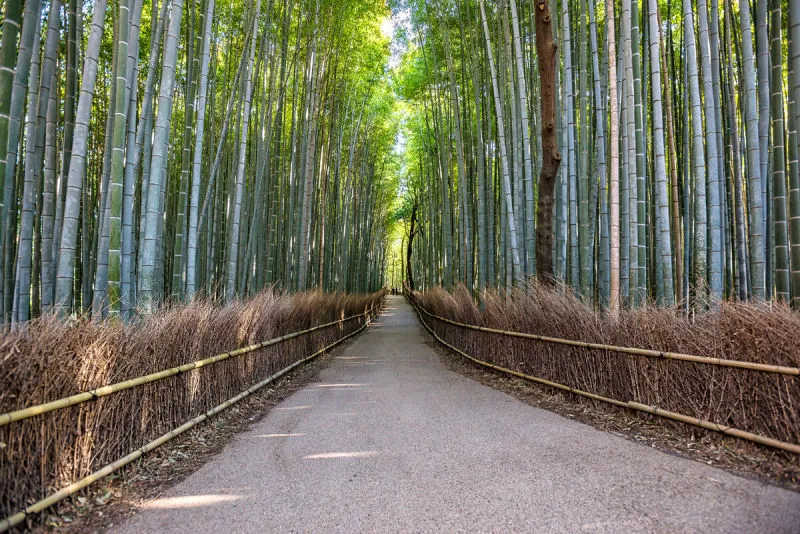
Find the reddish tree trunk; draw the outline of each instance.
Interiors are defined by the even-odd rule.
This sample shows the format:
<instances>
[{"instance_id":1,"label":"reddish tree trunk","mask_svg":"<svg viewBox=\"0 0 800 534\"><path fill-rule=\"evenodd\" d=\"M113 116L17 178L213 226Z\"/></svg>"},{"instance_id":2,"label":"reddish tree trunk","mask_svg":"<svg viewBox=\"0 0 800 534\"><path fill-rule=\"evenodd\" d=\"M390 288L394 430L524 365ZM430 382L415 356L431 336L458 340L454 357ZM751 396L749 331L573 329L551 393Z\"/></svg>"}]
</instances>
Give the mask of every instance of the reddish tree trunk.
<instances>
[{"instance_id":1,"label":"reddish tree trunk","mask_svg":"<svg viewBox=\"0 0 800 534\"><path fill-rule=\"evenodd\" d=\"M547 0L537 0L535 11L536 45L539 62L539 69L541 89L541 110L542 168L540 172L536 237L536 249L537 271L540 280L550 284L553 280L553 263L552 258L553 236L553 210L555 181L562 157L558 150L556 132L556 106L555 83L557 46L553 39L552 18Z\"/></svg>"}]
</instances>

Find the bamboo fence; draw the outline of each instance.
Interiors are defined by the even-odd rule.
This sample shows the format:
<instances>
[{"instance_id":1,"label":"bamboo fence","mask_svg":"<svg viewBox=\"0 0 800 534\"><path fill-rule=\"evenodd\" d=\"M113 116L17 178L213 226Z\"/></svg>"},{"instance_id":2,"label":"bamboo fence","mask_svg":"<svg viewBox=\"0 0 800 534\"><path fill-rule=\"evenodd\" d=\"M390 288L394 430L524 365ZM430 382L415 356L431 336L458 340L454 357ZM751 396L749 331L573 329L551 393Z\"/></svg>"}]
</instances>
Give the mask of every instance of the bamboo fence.
<instances>
[{"instance_id":1,"label":"bamboo fence","mask_svg":"<svg viewBox=\"0 0 800 534\"><path fill-rule=\"evenodd\" d=\"M297 319L311 304L317 307L308 317L322 318L341 306L341 318L191 362L0 414L0 442L5 442L0 457L0 509L0 515L9 515L0 522L0 532L22 523L32 514L38 513L133 461L249 395L288 372L362 331L379 311L382 304L381 294L339 302L299 298L297 305L282 301L269 301L264 315L258 317L259 299L242 308L224 309L209 317L231 328L208 346L213 347L245 332L277 332L289 325L303 326ZM154 334L153 345L173 331L168 329ZM180 314L169 325L180 330L183 326ZM353 313L359 302L367 302L361 313ZM203 330L204 339L212 333ZM257 385L251 382L265 376ZM190 324L198 325L192 315ZM131 354L141 347L132 347ZM188 352L183 346L178 352ZM169 358L181 358L180 353Z\"/></svg>"},{"instance_id":2,"label":"bamboo fence","mask_svg":"<svg viewBox=\"0 0 800 534\"><path fill-rule=\"evenodd\" d=\"M423 317L462 329L511 338L524 339L594 351L599 351L682 362L778 375L792 381L797 390L796 378L800 373L798 368L727 359L706 357L673 352L642 349L579 341L466 324L429 312L420 305L414 295L408 295L409 300L426 330L440 343L476 364L534 382L552 387L594 400L666 418L739 438L794 454L800 454L800 444L765 436L728 425L691 416L633 400L621 400L595 393L486 361L469 354L453 342L448 342ZM451 336L462 344L469 344L464 336ZM481 344L472 342L473 349Z\"/></svg>"}]
</instances>

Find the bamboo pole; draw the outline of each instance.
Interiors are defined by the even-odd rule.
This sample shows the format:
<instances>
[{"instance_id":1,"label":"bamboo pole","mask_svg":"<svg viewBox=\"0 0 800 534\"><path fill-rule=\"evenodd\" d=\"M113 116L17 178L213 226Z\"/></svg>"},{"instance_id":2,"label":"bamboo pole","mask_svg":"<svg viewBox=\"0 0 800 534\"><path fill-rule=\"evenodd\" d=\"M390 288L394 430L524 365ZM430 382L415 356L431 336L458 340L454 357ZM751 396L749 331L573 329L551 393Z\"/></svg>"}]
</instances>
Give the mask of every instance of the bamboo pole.
<instances>
[{"instance_id":1,"label":"bamboo pole","mask_svg":"<svg viewBox=\"0 0 800 534\"><path fill-rule=\"evenodd\" d=\"M430 317L449 324L463 328L520 338L532 339L544 342L580 347L586 349L603 350L620 353L705 364L726 367L738 368L756 371L794 376L800 376L800 368L758 363L727 359L699 356L687 354L638 348L624 347L544 336L536 334L524 333L460 323L434 314L419 306L422 312Z\"/></svg>"},{"instance_id":2,"label":"bamboo pole","mask_svg":"<svg viewBox=\"0 0 800 534\"><path fill-rule=\"evenodd\" d=\"M371 321L370 313L378 306L374 306L361 314L352 316L341 321L359 317L368 316L367 321L357 330L324 347L311 355L292 364L210 410L188 421L182 425L166 433L138 449L110 464L81 479L16 513L0 521L0 532L4 532L21 523L29 516L40 512L74 494L84 488L127 465L151 451L176 437L255 392L297 367L313 359L349 338L363 331ZM302 332L307 332L341 322L338 321L310 329Z\"/></svg>"},{"instance_id":3,"label":"bamboo pole","mask_svg":"<svg viewBox=\"0 0 800 534\"><path fill-rule=\"evenodd\" d=\"M100 387L95 389L11 412L0 414L0 427L11 423L93 400L128 389L150 383L219 362L286 341L312 332L349 321L370 314L378 305L374 305L363 313L354 315L307 329L295 332L276 338L178 366L147 375Z\"/></svg>"},{"instance_id":4,"label":"bamboo pole","mask_svg":"<svg viewBox=\"0 0 800 534\"><path fill-rule=\"evenodd\" d=\"M648 413L682 422L771 447L796 454L800 454L800 445L774 439L731 427L658 408L659 407L646 405L633 401L622 401L602 396L544 379L529 375L480 360L472 356L443 340L424 320L420 311L437 319L437 317L418 306L412 298L409 298L421 322L425 328L438 342L477 364L486 367L530 381L542 384L588 398L608 403L620 407ZM495 333L507 333L502 330Z\"/></svg>"}]
</instances>

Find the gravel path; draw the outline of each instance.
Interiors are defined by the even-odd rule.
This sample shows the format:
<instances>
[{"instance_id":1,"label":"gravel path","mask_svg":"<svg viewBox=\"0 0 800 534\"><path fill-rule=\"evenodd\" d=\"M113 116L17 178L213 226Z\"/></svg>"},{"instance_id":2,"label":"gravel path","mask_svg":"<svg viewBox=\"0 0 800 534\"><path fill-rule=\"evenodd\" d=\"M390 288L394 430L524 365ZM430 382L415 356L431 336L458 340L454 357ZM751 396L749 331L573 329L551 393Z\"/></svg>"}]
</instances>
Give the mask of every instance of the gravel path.
<instances>
[{"instance_id":1,"label":"gravel path","mask_svg":"<svg viewBox=\"0 0 800 534\"><path fill-rule=\"evenodd\" d=\"M741 478L703 464L669 455L528 405L446 369L409 306L399 297L390 297L385 315L337 356L315 381L286 400L247 432L238 436L223 452L158 499L147 504L118 530L122 532L375 532L408 531L667 532L800 532L800 494Z\"/></svg>"}]
</instances>

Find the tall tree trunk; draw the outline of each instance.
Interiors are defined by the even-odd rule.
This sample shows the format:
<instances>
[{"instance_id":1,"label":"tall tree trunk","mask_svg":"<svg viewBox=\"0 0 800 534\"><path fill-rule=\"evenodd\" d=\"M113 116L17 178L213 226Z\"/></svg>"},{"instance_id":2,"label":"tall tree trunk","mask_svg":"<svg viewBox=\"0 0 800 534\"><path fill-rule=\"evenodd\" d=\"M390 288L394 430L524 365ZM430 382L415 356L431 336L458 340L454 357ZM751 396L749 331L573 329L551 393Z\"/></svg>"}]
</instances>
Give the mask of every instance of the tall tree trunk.
<instances>
[{"instance_id":1,"label":"tall tree trunk","mask_svg":"<svg viewBox=\"0 0 800 534\"><path fill-rule=\"evenodd\" d=\"M575 134L576 129L575 112L575 92L573 84L572 49L572 44L569 9L566 2L562 3L563 45L564 80L563 87L565 104L564 135L566 142L567 155L566 178L568 213L568 244L569 258L568 280L571 287L578 288L580 275L578 213L578 200L577 196L578 182L578 176Z\"/></svg>"},{"instance_id":2,"label":"tall tree trunk","mask_svg":"<svg viewBox=\"0 0 800 534\"><path fill-rule=\"evenodd\" d=\"M236 293L236 276L238 268L239 229L240 225L242 200L244 185L248 134L252 97L253 82L252 81L258 23L260 12L260 0L256 0L253 18L253 23L248 50L250 55L249 60L244 72L245 78L244 102L239 144L239 151L233 203L233 210L231 219L229 247L227 265L227 276L225 288L225 297L227 301L232 300Z\"/></svg>"},{"instance_id":3,"label":"tall tree trunk","mask_svg":"<svg viewBox=\"0 0 800 534\"><path fill-rule=\"evenodd\" d=\"M652 111L653 129L653 149L655 169L656 193L656 224L660 239L657 253L661 264L664 291L663 298L663 304L670 307L674 306L671 244L666 167L662 103L661 92L661 61L660 42L658 28L658 0L648 0L649 8L648 16L649 22L651 71L652 81L651 85L653 105Z\"/></svg>"},{"instance_id":4,"label":"tall tree trunk","mask_svg":"<svg viewBox=\"0 0 800 534\"><path fill-rule=\"evenodd\" d=\"M464 138L461 120L461 106L458 89L455 78L451 51L448 30L444 27L445 50L450 89L452 101L455 130L455 138L458 174L458 187L461 198L461 217L464 224L464 234L461 239L462 245L462 262L466 268L462 275L462 280L470 291L474 291L472 269L472 223L468 207L469 201L467 169L465 161Z\"/></svg>"},{"instance_id":5,"label":"tall tree trunk","mask_svg":"<svg viewBox=\"0 0 800 534\"><path fill-rule=\"evenodd\" d=\"M161 245L160 221L163 214L161 201L163 184L165 183L173 99L178 38L180 34L182 16L183 0L173 0L169 26L164 46L164 55L162 64L161 85L158 103L158 112L155 124L151 161L150 177L147 187L147 208L141 250L141 269L139 275L139 290L140 304L146 313L154 312L162 297L157 290L156 269L156 248Z\"/></svg>"},{"instance_id":6,"label":"tall tree trunk","mask_svg":"<svg viewBox=\"0 0 800 534\"><path fill-rule=\"evenodd\" d=\"M720 192L720 156L718 144L718 135L717 112L714 95L717 91L713 84L711 48L710 48L707 5L705 0L698 0L697 4L699 28L699 43L703 84L705 121L706 127L705 144L707 152L708 200L709 273L709 286L711 302L717 303L723 298L723 265L722 200Z\"/></svg>"},{"instance_id":7,"label":"tall tree trunk","mask_svg":"<svg viewBox=\"0 0 800 534\"><path fill-rule=\"evenodd\" d=\"M666 53L660 45L661 53L660 64L663 74L662 78L663 82L662 91L665 109L667 132L670 180L672 197L670 202L672 246L672 252L674 256L674 293L679 302L684 296L683 282L683 248L680 209L680 200L678 174L678 164L677 149L675 140L674 117L670 87L669 72L667 66ZM659 45L663 42L661 19L659 15L658 22L658 35Z\"/></svg>"},{"instance_id":8,"label":"tall tree trunk","mask_svg":"<svg viewBox=\"0 0 800 534\"><path fill-rule=\"evenodd\" d=\"M596 115L595 124L594 174L599 180L599 232L600 236L598 250L598 292L601 303L607 303L610 296L610 270L609 225L607 181L607 145L605 131L606 122L605 101L601 79L597 25L593 0L587 0L590 31L590 42L592 61L594 102Z\"/></svg>"},{"instance_id":9,"label":"tall tree trunk","mask_svg":"<svg viewBox=\"0 0 800 534\"><path fill-rule=\"evenodd\" d=\"M776 296L779 301L788 302L791 297L787 212L785 158L785 141L783 87L783 56L781 4L780 0L770 0L771 18L770 30L771 36L771 54L772 74L770 79L772 88L770 111L772 131L772 199L773 205L772 216L775 239L774 243L775 265L775 280Z\"/></svg>"},{"instance_id":10,"label":"tall tree trunk","mask_svg":"<svg viewBox=\"0 0 800 534\"><path fill-rule=\"evenodd\" d=\"M554 41L550 9L547 0L536 0L535 13L536 37L536 48L539 61L539 70L541 89L541 123L542 167L539 179L539 193L537 209L536 249L537 273L545 283L553 283L553 214L554 190L556 177L561 160L557 145L556 132L556 103L555 82L557 46Z\"/></svg>"},{"instance_id":11,"label":"tall tree trunk","mask_svg":"<svg viewBox=\"0 0 800 534\"><path fill-rule=\"evenodd\" d=\"M755 299L762 300L766 298L766 281L765 238L762 196L762 175L760 163L759 132L758 126L757 99L750 12L749 0L739 0L739 7L742 41L743 107L747 154L747 192L749 203L749 235L750 269L752 294Z\"/></svg>"},{"instance_id":12,"label":"tall tree trunk","mask_svg":"<svg viewBox=\"0 0 800 534\"><path fill-rule=\"evenodd\" d=\"M790 110L789 119L794 123L794 128L790 128L790 132L794 132L794 143L791 142L791 134L789 150L794 152L794 157L789 159L795 162L796 169L790 173L790 232L793 306L796 308L800 307L800 160L800 117L800 0L789 0L789 33L790 75L789 79L790 103Z\"/></svg>"},{"instance_id":13,"label":"tall tree trunk","mask_svg":"<svg viewBox=\"0 0 800 534\"><path fill-rule=\"evenodd\" d=\"M44 54L41 67L41 79L38 85L31 82L30 87L32 96L34 91L38 91L35 97L28 98L29 114L35 114L35 120L26 134L25 179L17 263L17 286L18 298L16 303L18 307L17 321L27 321L30 317L30 306L31 298L36 302L40 296L35 291L31 295L31 270L34 263L33 252L34 228L41 220L36 208L39 203L41 173L47 116L55 69L57 49L60 38L60 26L61 4L59 0L54 0L51 5L48 21ZM35 56L40 52L36 44ZM32 73L32 77L38 77L38 73Z\"/></svg>"},{"instance_id":14,"label":"tall tree trunk","mask_svg":"<svg viewBox=\"0 0 800 534\"><path fill-rule=\"evenodd\" d=\"M56 282L56 309L62 316L71 313L73 309L73 289L75 269L75 252L77 244L78 226L80 220L81 200L85 176L90 117L98 67L98 60L104 25L106 6L106 0L96 0L93 11L91 31L86 49L80 94L75 119L73 142L71 153L58 260L58 268Z\"/></svg>"},{"instance_id":15,"label":"tall tree trunk","mask_svg":"<svg viewBox=\"0 0 800 534\"><path fill-rule=\"evenodd\" d=\"M520 267L520 259L518 251L518 244L516 227L514 217L513 203L506 146L503 106L501 100L501 94L498 86L496 70L494 62L483 0L480 0L480 7L487 52L488 62L490 66L494 97L497 122L498 141L502 172L503 187L505 200L508 229L508 236L510 241L512 265L515 276L521 276ZM542 193L540 188L540 203ZM553 57L553 68L555 59Z\"/></svg>"},{"instance_id":16,"label":"tall tree trunk","mask_svg":"<svg viewBox=\"0 0 800 534\"><path fill-rule=\"evenodd\" d=\"M129 0L119 0L119 39L117 45L117 69L115 102L113 102L114 114L112 137L112 155L110 185L110 208L109 220L110 224L108 270L108 292L106 305L117 315L121 310L120 296L122 229L123 199L124 161L128 129L127 123L130 100L129 89L133 82L134 71L128 47L134 47L138 53L138 37L139 15L141 8L141 0L134 0L129 6ZM137 41L129 43L129 39ZM129 13L133 7L133 14Z\"/></svg>"},{"instance_id":17,"label":"tall tree trunk","mask_svg":"<svg viewBox=\"0 0 800 534\"><path fill-rule=\"evenodd\" d=\"M703 126L699 79L693 17L692 5L690 0L683 0L685 36L685 46L687 59L689 100L691 108L692 151L693 173L695 187L694 192L695 213L694 240L694 282L700 300L708 289L707 240L707 210L706 206L707 172L705 161L705 141L711 141L705 138Z\"/></svg>"},{"instance_id":18,"label":"tall tree trunk","mask_svg":"<svg viewBox=\"0 0 800 534\"><path fill-rule=\"evenodd\" d=\"M606 2L606 13L608 48L609 74L608 84L609 92L610 121L609 134L610 153L609 160L609 193L610 243L610 286L609 311L612 317L618 317L620 309L620 245L619 188L619 120L617 108L617 90L615 25L614 6L613 2Z\"/></svg>"},{"instance_id":19,"label":"tall tree trunk","mask_svg":"<svg viewBox=\"0 0 800 534\"><path fill-rule=\"evenodd\" d=\"M530 129L528 111L528 98L522 49L516 0L510 0L514 46L514 53L516 62L517 88L521 118L523 157L525 204L525 231L526 241L524 249L527 257L525 263L528 268L526 275L534 275L535 267L535 243L533 173L531 150Z\"/></svg>"},{"instance_id":20,"label":"tall tree trunk","mask_svg":"<svg viewBox=\"0 0 800 534\"><path fill-rule=\"evenodd\" d=\"M202 164L205 127L206 104L208 88L208 78L210 58L210 44L212 35L213 19L215 0L207 0L204 20L203 39L201 61L200 84L198 104L198 112L195 130L196 131L192 172L188 232L186 287L186 297L188 301L194 297L197 283L198 224L198 214L200 190L202 177Z\"/></svg>"},{"instance_id":21,"label":"tall tree trunk","mask_svg":"<svg viewBox=\"0 0 800 534\"><path fill-rule=\"evenodd\" d=\"M5 5L2 32L2 41L0 45L0 179L4 179L6 171L10 123L12 115L13 82L16 76L17 54L17 41L22 12L22 0L6 0ZM5 266L4 241L10 234L10 229L0 229L0 322L4 322L5 316L4 278ZM12 201L11 190L0 182L0 223L6 224L9 205Z\"/></svg>"},{"instance_id":22,"label":"tall tree trunk","mask_svg":"<svg viewBox=\"0 0 800 534\"><path fill-rule=\"evenodd\" d=\"M475 113L476 146L477 168L477 218L476 222L477 236L478 276L478 293L482 295L487 283L490 279L488 273L489 256L494 252L487 247L487 232L486 185L487 179L486 175L485 146L483 134L483 122L482 113L483 109L482 94L478 73L478 61L472 67L473 88L476 109ZM422 162L420 160L420 178L423 176ZM478 47L473 48L474 53ZM426 238L430 240L430 235Z\"/></svg>"},{"instance_id":23,"label":"tall tree trunk","mask_svg":"<svg viewBox=\"0 0 800 534\"><path fill-rule=\"evenodd\" d=\"M57 151L57 112L58 104L56 96L57 91L51 89L46 120L44 165L42 205L41 276L41 308L43 313L49 313L53 309L55 282L55 265L53 261L53 248L56 205ZM52 73L52 87L56 86L57 72Z\"/></svg>"},{"instance_id":24,"label":"tall tree trunk","mask_svg":"<svg viewBox=\"0 0 800 534\"><path fill-rule=\"evenodd\" d=\"M39 34L41 4L37 2L26 2L16 67L14 74L11 98L7 142L5 146L5 158L0 160L0 166L4 171L3 196L4 200L0 222L0 230L3 234L2 242L3 248L0 252L0 278L2 278L2 292L3 300L0 304L5 322L11 319L15 291L14 284L15 277L14 260L16 253L15 241L16 219L18 211L17 204L16 162L18 154L21 128L31 70L30 66L34 47L34 37Z\"/></svg>"},{"instance_id":25,"label":"tall tree trunk","mask_svg":"<svg viewBox=\"0 0 800 534\"><path fill-rule=\"evenodd\" d=\"M412 255L414 239L418 231L417 228L417 215L419 204L417 196L415 194L410 217L410 223L408 235L408 240L406 248L406 282L410 291L415 291L415 284L412 266Z\"/></svg>"},{"instance_id":26,"label":"tall tree trunk","mask_svg":"<svg viewBox=\"0 0 800 534\"><path fill-rule=\"evenodd\" d=\"M26 145L23 190L19 228L19 236L17 250L15 282L12 311L12 322L26 322L29 318L30 308L31 257L34 226L35 178L37 163L36 145L37 141L37 121L40 57L40 36L37 30L33 44L33 55L30 67L31 73L29 80L27 112L25 122L25 135Z\"/></svg>"},{"instance_id":27,"label":"tall tree trunk","mask_svg":"<svg viewBox=\"0 0 800 534\"><path fill-rule=\"evenodd\" d=\"M766 222L769 214L769 208L767 194L768 184L770 141L770 52L768 28L768 0L758 2L754 2L755 10L756 70L756 76L758 92L758 128L759 146L762 204L764 212L762 216ZM772 253L768 249L766 261L766 277L768 281L772 274L770 270ZM767 284L767 290L771 293L772 289L770 284Z\"/></svg>"}]
</instances>

